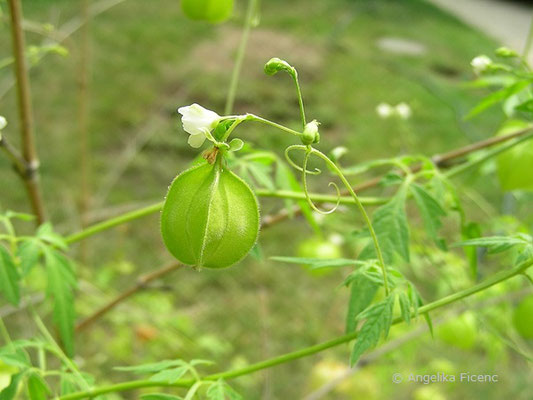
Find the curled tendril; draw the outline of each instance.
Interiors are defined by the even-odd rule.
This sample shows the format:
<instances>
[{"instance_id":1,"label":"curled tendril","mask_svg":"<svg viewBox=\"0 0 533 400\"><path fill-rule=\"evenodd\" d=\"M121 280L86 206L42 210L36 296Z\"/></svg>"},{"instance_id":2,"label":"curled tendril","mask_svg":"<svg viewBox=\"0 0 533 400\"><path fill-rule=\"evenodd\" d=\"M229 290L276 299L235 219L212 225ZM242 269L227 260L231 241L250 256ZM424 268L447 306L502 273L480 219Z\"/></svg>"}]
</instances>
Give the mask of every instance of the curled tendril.
<instances>
[{"instance_id":1,"label":"curled tendril","mask_svg":"<svg viewBox=\"0 0 533 400\"><path fill-rule=\"evenodd\" d=\"M294 150L302 150L307 151L307 147L306 146L298 145L293 145L286 148L285 153L285 157L288 163L294 168L301 172L306 172L307 174L316 175L320 174L322 172L320 169L316 168L313 170L305 170L294 162L291 158L290 156L290 152Z\"/></svg>"},{"instance_id":2,"label":"curled tendril","mask_svg":"<svg viewBox=\"0 0 533 400\"><path fill-rule=\"evenodd\" d=\"M309 194L307 186L307 174L317 175L320 171L319 169L315 169L315 171L310 171L307 169L307 165L309 158L313 153L314 149L310 146L293 145L287 148L285 152L285 155L289 164L298 170L302 172L302 178L303 190L307 201L311 208L315 211L321 214L329 214L334 212L338 207L340 203L341 194L338 185L331 181L328 186L334 186L336 190L337 194L337 198L335 206L329 210L325 211L319 209L313 202ZM305 155L302 167L301 167L294 163L290 157L290 150L305 150Z\"/></svg>"}]
</instances>

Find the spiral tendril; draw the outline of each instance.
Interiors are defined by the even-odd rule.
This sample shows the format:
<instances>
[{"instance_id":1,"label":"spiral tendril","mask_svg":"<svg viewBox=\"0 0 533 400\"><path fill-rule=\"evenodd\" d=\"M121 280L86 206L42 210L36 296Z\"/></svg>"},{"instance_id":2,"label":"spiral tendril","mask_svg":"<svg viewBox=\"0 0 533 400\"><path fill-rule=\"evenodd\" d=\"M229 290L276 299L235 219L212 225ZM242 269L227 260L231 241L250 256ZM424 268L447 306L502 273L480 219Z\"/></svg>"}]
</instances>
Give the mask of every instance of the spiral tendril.
<instances>
[{"instance_id":1,"label":"spiral tendril","mask_svg":"<svg viewBox=\"0 0 533 400\"><path fill-rule=\"evenodd\" d=\"M329 210L325 211L318 208L313 202L309 194L307 186L307 174L308 172L307 167L307 163L312 153L312 148L313 147L309 146L305 148L305 155L302 166L300 169L302 173L302 178L303 190L307 201L312 209L317 212L324 215L330 214L334 212L339 207L340 201L341 196L339 187L334 182L330 182L327 186L334 186L337 192L337 197L336 204Z\"/></svg>"}]
</instances>

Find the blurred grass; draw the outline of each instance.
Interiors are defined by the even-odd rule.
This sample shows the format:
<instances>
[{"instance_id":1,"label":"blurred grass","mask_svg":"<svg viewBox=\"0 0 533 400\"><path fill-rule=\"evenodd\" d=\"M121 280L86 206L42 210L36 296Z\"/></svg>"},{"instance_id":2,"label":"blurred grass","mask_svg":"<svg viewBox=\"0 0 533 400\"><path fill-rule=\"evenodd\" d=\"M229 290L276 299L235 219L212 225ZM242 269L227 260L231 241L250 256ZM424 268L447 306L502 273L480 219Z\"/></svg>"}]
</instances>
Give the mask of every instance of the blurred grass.
<instances>
[{"instance_id":1,"label":"blurred grass","mask_svg":"<svg viewBox=\"0 0 533 400\"><path fill-rule=\"evenodd\" d=\"M347 164L404 153L406 131L413 137L409 152L431 155L492 135L502 117L497 111L471 121L462 118L482 96L462 84L473 77L468 64L475 55L492 52L497 45L478 32L420 0L401 1L295 0L289 3L275 0L263 2L260 25L252 33L237 96L235 113L253 112L297 127L298 111L294 90L287 76L268 77L262 74L262 64L271 57L285 58L299 69L308 117L320 120L324 151L343 144L351 150L342 162ZM172 178L198 154L188 146L175 111L175 107L196 102L221 113L243 17L244 1L238 2L234 19L218 27L189 21L182 15L177 0L127 0L91 21L91 127L94 167L92 184L97 194L122 156L125 147L145 132L150 138L127 167L107 198L102 198L98 209L162 199ZM297 267L264 261L258 263L250 257L238 266L224 271L180 271L119 307L78 339L78 349L86 370L96 375L99 382L127 379L125 374L111 371L111 367L173 357L214 359L220 369L258 360L342 334L347 293L337 286L346 270L315 278ZM77 206L79 186L77 124L77 35L66 42L70 57L49 56L31 72L33 94L44 194L51 219L66 233L78 228ZM134 283L137 275L154 269L169 258L159 236L159 226L157 214L90 239L91 257L78 271L83 279L78 300L79 314L86 315L122 289ZM466 356L434 342L428 336L378 363L381 398L411 398L412 386L390 387L390 373L405 366L405 357L413 357L412 369L419 368L426 358L445 357L472 372L490 368L483 347ZM309 371L320 355L241 379L236 383L247 399L297 399L309 390ZM301 220L292 220L262 233L260 239L265 255L293 255L299 241L313 235ZM76 15L79 3L71 0L41 1L24 2L25 17L33 21L61 23ZM497 398L524 393L519 381L524 379L510 362L504 365L506 381L478 394L477 386L461 387L459 398ZM1 208L26 210L25 193L4 157L0 157ZM235 134L257 145L280 153L293 140L261 126L245 125ZM381 50L376 43L384 37L412 40L426 47L424 56L399 55ZM413 117L403 124L378 118L374 107L383 101L393 104L405 101L413 108ZM16 144L17 126L14 91L0 101L0 112L10 120L5 133ZM327 353L345 362L348 357L348 347L341 347ZM283 205L273 199L262 204L263 215ZM352 224L352 213L333 216L339 224ZM494 181L484 182L480 189L493 193ZM37 45L43 38L28 33L28 42ZM2 39L9 37L5 18L0 31ZM9 69L0 70L0 81L11 78ZM9 46L0 47L0 59L9 54ZM138 398L138 394L123 394L126 399ZM331 398L351 398L338 394Z\"/></svg>"}]
</instances>

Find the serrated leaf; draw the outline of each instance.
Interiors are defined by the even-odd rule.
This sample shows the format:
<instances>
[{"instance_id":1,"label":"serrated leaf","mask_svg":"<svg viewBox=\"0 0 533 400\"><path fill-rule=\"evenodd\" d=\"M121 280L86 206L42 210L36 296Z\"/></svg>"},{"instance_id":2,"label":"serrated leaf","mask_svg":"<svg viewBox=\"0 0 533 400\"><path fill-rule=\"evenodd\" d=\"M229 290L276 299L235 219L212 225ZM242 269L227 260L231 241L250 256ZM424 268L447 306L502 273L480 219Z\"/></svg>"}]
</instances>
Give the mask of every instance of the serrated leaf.
<instances>
[{"instance_id":1,"label":"serrated leaf","mask_svg":"<svg viewBox=\"0 0 533 400\"><path fill-rule=\"evenodd\" d=\"M310 269L316 269L334 267L354 266L367 264L365 263L367 262L358 260L340 258L338 259L307 258L303 257L294 257L277 256L273 257L270 257L271 260L295 264L308 265Z\"/></svg>"},{"instance_id":2,"label":"serrated leaf","mask_svg":"<svg viewBox=\"0 0 533 400\"><path fill-rule=\"evenodd\" d=\"M120 371L124 371L144 374L145 373L153 373L158 372L164 370L168 368L180 366L185 366L188 364L182 360L163 360L163 361L152 363L148 363L135 366L121 367L116 367L113 369Z\"/></svg>"},{"instance_id":3,"label":"serrated leaf","mask_svg":"<svg viewBox=\"0 0 533 400\"><path fill-rule=\"evenodd\" d=\"M43 241L53 245L62 250L67 250L68 246L65 241L63 237L55 232L54 231L52 225L48 222L40 225L36 232L36 236Z\"/></svg>"},{"instance_id":4,"label":"serrated leaf","mask_svg":"<svg viewBox=\"0 0 533 400\"><path fill-rule=\"evenodd\" d=\"M394 300L394 296L390 296L382 301L373 305L359 315L358 319L366 319L358 334L357 338L353 346L350 359L350 365L353 366L359 359L364 352L371 348L375 347L379 340L382 336L386 338L392 322L392 315Z\"/></svg>"},{"instance_id":5,"label":"serrated leaf","mask_svg":"<svg viewBox=\"0 0 533 400\"><path fill-rule=\"evenodd\" d=\"M442 225L441 218L447 214L435 198L420 185L414 183L409 186L421 215L427 232L430 238L437 243L439 242L438 232Z\"/></svg>"},{"instance_id":6,"label":"serrated leaf","mask_svg":"<svg viewBox=\"0 0 533 400\"><path fill-rule=\"evenodd\" d=\"M210 385L206 392L206 395L209 400L241 400L242 396L239 394L230 386L223 380L219 379L219 380Z\"/></svg>"},{"instance_id":7,"label":"serrated leaf","mask_svg":"<svg viewBox=\"0 0 533 400\"><path fill-rule=\"evenodd\" d=\"M531 245L532 242L531 237L527 238L523 237L511 236L494 236L490 237L484 237L473 239L468 240L456 243L454 246L477 246L484 247L488 248L489 253L497 253L505 251L515 246L526 246Z\"/></svg>"},{"instance_id":8,"label":"serrated leaf","mask_svg":"<svg viewBox=\"0 0 533 400\"><path fill-rule=\"evenodd\" d=\"M400 306L402 319L408 324L410 323L411 319L411 312L410 301L408 297L405 293L401 292L398 297L399 304Z\"/></svg>"},{"instance_id":9,"label":"serrated leaf","mask_svg":"<svg viewBox=\"0 0 533 400\"><path fill-rule=\"evenodd\" d=\"M158 393L153 393L149 394L141 395L141 400L183 400L183 398L178 396L166 394Z\"/></svg>"},{"instance_id":10,"label":"serrated leaf","mask_svg":"<svg viewBox=\"0 0 533 400\"><path fill-rule=\"evenodd\" d=\"M523 80L515 83L509 86L492 93L479 102L469 113L465 118L469 119L490 107L496 104L521 91L525 88L530 85L531 82L528 80Z\"/></svg>"},{"instance_id":11,"label":"serrated leaf","mask_svg":"<svg viewBox=\"0 0 533 400\"><path fill-rule=\"evenodd\" d=\"M76 279L69 262L62 254L52 249L48 249L44 252L47 277L47 296L53 299L54 307L54 321L58 328L66 353L71 357L74 355L74 331L75 315L73 291L76 286Z\"/></svg>"},{"instance_id":12,"label":"serrated leaf","mask_svg":"<svg viewBox=\"0 0 533 400\"><path fill-rule=\"evenodd\" d=\"M265 165L257 163L248 163L247 167L250 173L259 184L268 189L274 191L275 187L274 183L270 175L271 167Z\"/></svg>"},{"instance_id":13,"label":"serrated leaf","mask_svg":"<svg viewBox=\"0 0 533 400\"><path fill-rule=\"evenodd\" d=\"M16 394L17 394L18 388L20 381L23 376L23 372L15 374L11 376L11 379L9 385L3 389L0 393L0 400L13 400Z\"/></svg>"},{"instance_id":14,"label":"serrated leaf","mask_svg":"<svg viewBox=\"0 0 533 400\"><path fill-rule=\"evenodd\" d=\"M25 240L18 246L18 257L20 261L20 265L22 276L26 276L30 271L39 261L41 249L37 240L33 239Z\"/></svg>"},{"instance_id":15,"label":"serrated leaf","mask_svg":"<svg viewBox=\"0 0 533 400\"><path fill-rule=\"evenodd\" d=\"M31 400L47 400L49 393L50 395L50 390L47 384L39 374L35 373L31 373L27 379L28 390L29 396Z\"/></svg>"},{"instance_id":16,"label":"serrated leaf","mask_svg":"<svg viewBox=\"0 0 533 400\"><path fill-rule=\"evenodd\" d=\"M357 326L357 321L356 317L371 304L380 285L371 279L366 275L364 273L356 272L354 277L350 282L350 296L346 320L346 333L354 332Z\"/></svg>"},{"instance_id":17,"label":"serrated leaf","mask_svg":"<svg viewBox=\"0 0 533 400\"><path fill-rule=\"evenodd\" d=\"M186 366L181 366L176 368L168 369L163 370L150 377L150 381L163 382L171 384L175 383L177 381L188 372L190 366L184 365Z\"/></svg>"},{"instance_id":18,"label":"serrated leaf","mask_svg":"<svg viewBox=\"0 0 533 400\"><path fill-rule=\"evenodd\" d=\"M384 205L375 210L372 220L372 224L377 236L382 253L386 263L391 263L395 254L397 254L406 261L409 261L409 230L405 211L406 193L406 189L403 185L391 200ZM371 240L360 254L359 258L363 259L376 258L374 246Z\"/></svg>"},{"instance_id":19,"label":"serrated leaf","mask_svg":"<svg viewBox=\"0 0 533 400\"><path fill-rule=\"evenodd\" d=\"M78 378L73 377L72 374L63 373L62 375L61 373L60 384L60 391L61 395L65 395L69 394L74 393L78 390L78 386L76 383L76 379Z\"/></svg>"},{"instance_id":20,"label":"serrated leaf","mask_svg":"<svg viewBox=\"0 0 533 400\"><path fill-rule=\"evenodd\" d=\"M4 363L11 366L23 369L30 368L31 364L25 352L19 348L17 348L12 345L7 345L0 349L0 360Z\"/></svg>"},{"instance_id":21,"label":"serrated leaf","mask_svg":"<svg viewBox=\"0 0 533 400\"><path fill-rule=\"evenodd\" d=\"M10 253L0 244L0 292L11 304L18 305L20 301L19 276L15 263Z\"/></svg>"}]
</instances>

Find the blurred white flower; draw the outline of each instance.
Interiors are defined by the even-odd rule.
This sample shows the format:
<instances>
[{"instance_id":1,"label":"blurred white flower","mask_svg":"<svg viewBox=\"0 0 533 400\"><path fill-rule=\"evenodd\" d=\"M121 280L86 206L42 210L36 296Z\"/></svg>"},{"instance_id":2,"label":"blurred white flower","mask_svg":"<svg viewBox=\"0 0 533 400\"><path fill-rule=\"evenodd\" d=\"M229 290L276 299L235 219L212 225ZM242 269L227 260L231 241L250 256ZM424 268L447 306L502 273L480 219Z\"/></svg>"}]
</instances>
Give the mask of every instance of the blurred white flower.
<instances>
[{"instance_id":1,"label":"blurred white flower","mask_svg":"<svg viewBox=\"0 0 533 400\"><path fill-rule=\"evenodd\" d=\"M7 121L4 117L0 115L0 130L2 130L7 125Z\"/></svg>"},{"instance_id":2,"label":"blurred white flower","mask_svg":"<svg viewBox=\"0 0 533 400\"><path fill-rule=\"evenodd\" d=\"M221 118L218 114L195 103L189 106L179 108L178 111L182 116L183 129L192 136L190 136L188 142L192 147L197 148L201 147L206 138L206 134L212 131L216 126Z\"/></svg>"},{"instance_id":3,"label":"blurred white flower","mask_svg":"<svg viewBox=\"0 0 533 400\"><path fill-rule=\"evenodd\" d=\"M394 110L392 106L387 103L381 103L376 107L376 111L378 115L378 116L384 119L389 118L394 112Z\"/></svg>"},{"instance_id":4,"label":"blurred white flower","mask_svg":"<svg viewBox=\"0 0 533 400\"><path fill-rule=\"evenodd\" d=\"M396 113L400 118L405 119L403 120L409 119L412 113L410 106L406 103L404 102L400 102L402 103L397 104L395 108Z\"/></svg>"},{"instance_id":5,"label":"blurred white flower","mask_svg":"<svg viewBox=\"0 0 533 400\"><path fill-rule=\"evenodd\" d=\"M488 67L492 64L492 61L488 56L484 55L480 55L476 57L470 63L473 69L476 74L480 74L485 71L486 71Z\"/></svg>"},{"instance_id":6,"label":"blurred white flower","mask_svg":"<svg viewBox=\"0 0 533 400\"><path fill-rule=\"evenodd\" d=\"M343 245L345 241L343 236L337 233L333 233L335 234L331 234L328 239L332 243L339 246Z\"/></svg>"}]
</instances>

